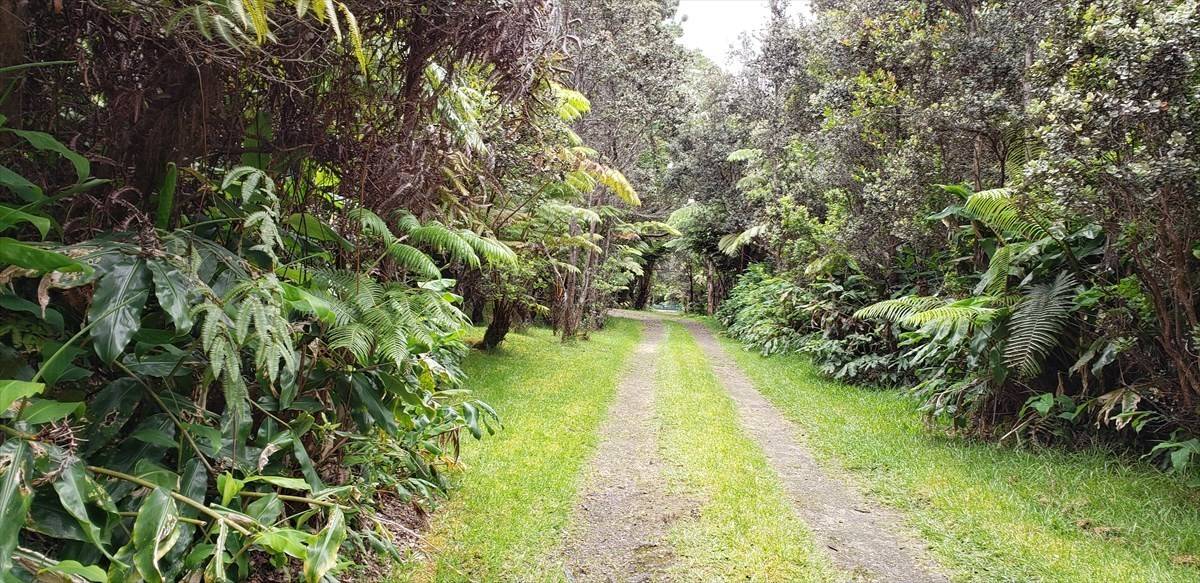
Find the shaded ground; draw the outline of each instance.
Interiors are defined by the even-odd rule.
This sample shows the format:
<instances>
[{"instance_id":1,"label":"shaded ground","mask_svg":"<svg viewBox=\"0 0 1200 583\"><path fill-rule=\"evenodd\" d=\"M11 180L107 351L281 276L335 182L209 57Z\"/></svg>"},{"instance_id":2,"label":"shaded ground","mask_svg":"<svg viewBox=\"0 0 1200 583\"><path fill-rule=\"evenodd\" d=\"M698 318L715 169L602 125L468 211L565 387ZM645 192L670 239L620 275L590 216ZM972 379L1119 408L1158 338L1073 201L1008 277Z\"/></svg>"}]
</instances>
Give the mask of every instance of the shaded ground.
<instances>
[{"instance_id":1,"label":"shaded ground","mask_svg":"<svg viewBox=\"0 0 1200 583\"><path fill-rule=\"evenodd\" d=\"M600 428L600 442L585 475L585 485L576 509L575 520L565 547L567 578L579 581L648 581L665 579L673 554L663 540L671 524L691 511L695 504L683 498L667 494L663 489L663 464L658 451L658 423L654 415L656 369L664 334L662 323L654 318L632 313L628 316L646 321L643 336L618 387L615 400Z\"/></svg>"}]
</instances>

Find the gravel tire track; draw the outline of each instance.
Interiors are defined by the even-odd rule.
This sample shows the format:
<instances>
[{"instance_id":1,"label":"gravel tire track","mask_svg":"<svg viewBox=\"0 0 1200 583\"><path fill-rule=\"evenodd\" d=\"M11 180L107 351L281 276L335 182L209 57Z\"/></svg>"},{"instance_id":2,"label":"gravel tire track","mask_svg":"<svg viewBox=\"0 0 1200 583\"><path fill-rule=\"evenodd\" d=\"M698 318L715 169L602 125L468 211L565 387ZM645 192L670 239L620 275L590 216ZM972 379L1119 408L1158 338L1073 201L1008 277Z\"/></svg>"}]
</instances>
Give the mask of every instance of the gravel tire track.
<instances>
[{"instance_id":1,"label":"gravel tire track","mask_svg":"<svg viewBox=\"0 0 1200 583\"><path fill-rule=\"evenodd\" d=\"M644 324L643 338L630 358L630 365L618 386L612 406L599 430L601 439L590 463L565 546L566 577L571 581L657 581L669 579L666 574L673 561L672 551L664 538L672 523L690 513L695 505L690 500L664 492L664 462L658 454L658 421L655 415L656 372L665 333L661 320L651 315L631 312L619 316L641 320Z\"/></svg>"},{"instance_id":2,"label":"gravel tire track","mask_svg":"<svg viewBox=\"0 0 1200 583\"><path fill-rule=\"evenodd\" d=\"M779 474L787 493L798 513L825 547L834 564L847 571L857 580L912 583L948 581L929 557L925 544L907 531L899 513L870 502L848 479L833 474L816 462L810 451L799 442L800 431L756 390L747 376L734 362L705 325L694 321L683 321L705 354L715 373L735 402L740 422L750 436L762 447L772 468Z\"/></svg>"}]
</instances>

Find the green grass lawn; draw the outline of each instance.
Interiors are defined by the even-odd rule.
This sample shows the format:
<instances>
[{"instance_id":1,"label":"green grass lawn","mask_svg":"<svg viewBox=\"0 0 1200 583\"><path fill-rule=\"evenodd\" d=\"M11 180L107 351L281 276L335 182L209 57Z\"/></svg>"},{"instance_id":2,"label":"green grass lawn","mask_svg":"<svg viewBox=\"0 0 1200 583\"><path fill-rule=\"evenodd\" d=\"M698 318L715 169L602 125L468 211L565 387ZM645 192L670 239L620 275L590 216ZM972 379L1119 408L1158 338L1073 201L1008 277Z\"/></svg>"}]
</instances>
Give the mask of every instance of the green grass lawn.
<instances>
[{"instance_id":1,"label":"green grass lawn","mask_svg":"<svg viewBox=\"0 0 1200 583\"><path fill-rule=\"evenodd\" d=\"M669 466L668 487L678 495L696 498L699 503L699 515L674 524L669 538L679 559L678 568L681 581L827 581L839 577L823 553L815 549L807 527L796 515L760 448L740 429L732 399L724 392L691 335L679 324L669 323L665 354L659 368L657 409L662 423L661 451Z\"/></svg>"},{"instance_id":2,"label":"green grass lawn","mask_svg":"<svg viewBox=\"0 0 1200 583\"><path fill-rule=\"evenodd\" d=\"M641 324L628 320L610 319L608 326L585 341L562 345L548 330L536 329L510 334L499 351L492 353L472 353L465 364L470 386L500 413L505 430L480 442L465 440L462 455L461 487L436 514L427 537L433 553L429 560L411 562L397 568L393 581L542 581L563 579L561 563L552 553L560 544L573 507L580 472L597 440L596 430L611 401L625 361L640 336Z\"/></svg>"},{"instance_id":3,"label":"green grass lawn","mask_svg":"<svg viewBox=\"0 0 1200 583\"><path fill-rule=\"evenodd\" d=\"M874 496L906 512L917 529L931 543L938 559L962 581L1144 582L1200 581L1200 490L1186 485L1183 479L1100 451L1076 452L1048 449L1020 449L951 438L924 426L913 399L899 392L857 388L822 379L801 356L763 357L742 350L736 342L723 338L726 347L763 393L805 432L809 445L821 459L847 468Z\"/></svg>"}]
</instances>

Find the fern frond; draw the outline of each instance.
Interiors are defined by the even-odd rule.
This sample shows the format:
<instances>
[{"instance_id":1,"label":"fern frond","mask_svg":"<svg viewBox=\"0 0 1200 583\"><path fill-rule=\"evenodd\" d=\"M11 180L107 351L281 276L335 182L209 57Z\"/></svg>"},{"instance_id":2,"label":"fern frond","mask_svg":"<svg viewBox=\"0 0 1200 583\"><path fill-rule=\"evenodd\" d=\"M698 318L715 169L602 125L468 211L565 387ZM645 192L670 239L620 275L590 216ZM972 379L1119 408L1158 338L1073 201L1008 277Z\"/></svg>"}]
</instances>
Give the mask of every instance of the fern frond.
<instances>
[{"instance_id":1,"label":"fern frond","mask_svg":"<svg viewBox=\"0 0 1200 583\"><path fill-rule=\"evenodd\" d=\"M389 243L395 238L384 220L376 214L368 209L361 207L350 210L348 216L351 220L355 221L361 226L363 234L373 239L379 240L385 243Z\"/></svg>"},{"instance_id":2,"label":"fern frond","mask_svg":"<svg viewBox=\"0 0 1200 583\"><path fill-rule=\"evenodd\" d=\"M374 336L368 326L358 323L350 323L344 326L337 327L329 331L327 338L331 349L344 349L350 352L360 364L368 364L371 352L373 339Z\"/></svg>"},{"instance_id":3,"label":"fern frond","mask_svg":"<svg viewBox=\"0 0 1200 583\"><path fill-rule=\"evenodd\" d=\"M455 231L436 221L431 221L409 231L407 236L411 241L427 245L450 257L464 262L473 267L479 267L480 261L473 248Z\"/></svg>"},{"instance_id":4,"label":"fern frond","mask_svg":"<svg viewBox=\"0 0 1200 583\"><path fill-rule=\"evenodd\" d=\"M1053 282L1032 287L1021 302L1015 306L1010 324L1010 335L1004 349L1005 366L1014 368L1024 377L1033 377L1040 373L1043 359L1058 345L1058 340L1067 324L1073 302L1076 279L1068 272L1060 272Z\"/></svg>"},{"instance_id":5,"label":"fern frond","mask_svg":"<svg viewBox=\"0 0 1200 583\"><path fill-rule=\"evenodd\" d=\"M975 294L986 294L993 295L1003 293L1007 288L1007 282L1015 257L1028 245L1023 243L1015 243L997 248L992 256L987 269L974 289Z\"/></svg>"},{"instance_id":6,"label":"fern frond","mask_svg":"<svg viewBox=\"0 0 1200 583\"><path fill-rule=\"evenodd\" d=\"M359 65L361 71L365 78L368 74L367 66L368 62L366 53L364 49L363 39L355 16L344 3L339 2L338 5L346 22L348 34L352 50Z\"/></svg>"},{"instance_id":7,"label":"fern frond","mask_svg":"<svg viewBox=\"0 0 1200 583\"><path fill-rule=\"evenodd\" d=\"M743 148L731 152L727 157L727 161L732 162L739 162L753 160L761 156L762 152L760 149L750 148Z\"/></svg>"},{"instance_id":8,"label":"fern frond","mask_svg":"<svg viewBox=\"0 0 1200 583\"><path fill-rule=\"evenodd\" d=\"M763 234L767 231L767 225L753 225L740 233L724 235L718 242L718 249L727 255L731 256L736 255L739 250L755 238Z\"/></svg>"},{"instance_id":9,"label":"fern frond","mask_svg":"<svg viewBox=\"0 0 1200 583\"><path fill-rule=\"evenodd\" d=\"M425 252L406 244L393 241L387 248L388 255L401 267L428 279L441 279L441 273L434 261Z\"/></svg>"},{"instance_id":10,"label":"fern frond","mask_svg":"<svg viewBox=\"0 0 1200 583\"><path fill-rule=\"evenodd\" d=\"M967 200L964 209L997 232L1020 235L1029 240L1036 240L1051 236L1049 231L1047 218L1041 216L1036 208L1032 206L1022 208L1014 198L1015 190L1011 188L999 188L973 193Z\"/></svg>"},{"instance_id":11,"label":"fern frond","mask_svg":"<svg viewBox=\"0 0 1200 583\"><path fill-rule=\"evenodd\" d=\"M405 234L421 226L419 220L412 214L406 211L402 211L397 215L396 228L399 233Z\"/></svg>"},{"instance_id":12,"label":"fern frond","mask_svg":"<svg viewBox=\"0 0 1200 583\"><path fill-rule=\"evenodd\" d=\"M914 313L901 321L902 325L918 328L931 323L936 323L958 325L973 324L979 319L993 315L997 310L989 305L993 298L986 296L968 298Z\"/></svg>"},{"instance_id":13,"label":"fern frond","mask_svg":"<svg viewBox=\"0 0 1200 583\"><path fill-rule=\"evenodd\" d=\"M619 199L632 206L640 206L641 202L636 191L626 177L618 170L588 159L582 159L580 163L580 168L589 174L596 180L610 189Z\"/></svg>"},{"instance_id":14,"label":"fern frond","mask_svg":"<svg viewBox=\"0 0 1200 583\"><path fill-rule=\"evenodd\" d=\"M901 322L917 313L928 311L944 304L944 300L935 297L921 296L908 296L900 298L885 300L860 309L853 314L856 319L881 319L896 323Z\"/></svg>"},{"instance_id":15,"label":"fern frond","mask_svg":"<svg viewBox=\"0 0 1200 583\"><path fill-rule=\"evenodd\" d=\"M459 235L475 250L477 254L491 263L508 264L515 264L517 260L516 254L509 246L498 240L482 236L470 230L464 229L459 231Z\"/></svg>"},{"instance_id":16,"label":"fern frond","mask_svg":"<svg viewBox=\"0 0 1200 583\"><path fill-rule=\"evenodd\" d=\"M590 101L581 93L575 90L567 88L557 83L552 82L551 86L557 102L556 111L560 118L565 122L569 123L577 120L590 111L591 107Z\"/></svg>"}]
</instances>

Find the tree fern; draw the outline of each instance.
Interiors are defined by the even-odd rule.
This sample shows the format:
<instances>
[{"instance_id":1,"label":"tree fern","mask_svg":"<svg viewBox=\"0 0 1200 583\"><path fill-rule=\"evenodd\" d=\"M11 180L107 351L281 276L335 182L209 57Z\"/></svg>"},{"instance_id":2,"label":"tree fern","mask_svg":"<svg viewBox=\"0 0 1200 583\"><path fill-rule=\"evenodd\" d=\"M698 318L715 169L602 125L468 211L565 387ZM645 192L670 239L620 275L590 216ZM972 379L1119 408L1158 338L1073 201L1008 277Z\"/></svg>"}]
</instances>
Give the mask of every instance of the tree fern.
<instances>
[{"instance_id":1,"label":"tree fern","mask_svg":"<svg viewBox=\"0 0 1200 583\"><path fill-rule=\"evenodd\" d=\"M1029 245L1024 243L1014 243L1007 245L1001 246L993 253L987 269L974 289L974 294L996 294L1003 293L1007 288L1007 282L1015 257Z\"/></svg>"},{"instance_id":2,"label":"tree fern","mask_svg":"<svg viewBox=\"0 0 1200 583\"><path fill-rule=\"evenodd\" d=\"M743 247L748 244L755 238L767 232L767 225L754 225L739 233L728 234L723 236L718 243L718 249L727 255L734 256Z\"/></svg>"},{"instance_id":3,"label":"tree fern","mask_svg":"<svg viewBox=\"0 0 1200 583\"><path fill-rule=\"evenodd\" d=\"M854 317L860 319L882 319L895 323L899 323L917 313L926 311L942 305L946 302L940 298L921 296L907 296L901 298L885 300L860 309L854 313Z\"/></svg>"},{"instance_id":4,"label":"tree fern","mask_svg":"<svg viewBox=\"0 0 1200 583\"><path fill-rule=\"evenodd\" d=\"M408 240L421 244L427 245L451 258L462 261L473 267L479 267L480 263L479 258L469 243L457 232L436 221L430 221L406 232Z\"/></svg>"},{"instance_id":5,"label":"tree fern","mask_svg":"<svg viewBox=\"0 0 1200 583\"><path fill-rule=\"evenodd\" d=\"M590 101L581 93L572 89L567 88L557 83L552 83L551 86L555 95L556 101L556 111L560 118L565 122L572 122L577 120L590 111L591 107Z\"/></svg>"},{"instance_id":6,"label":"tree fern","mask_svg":"<svg viewBox=\"0 0 1200 583\"><path fill-rule=\"evenodd\" d=\"M1036 240L1052 236L1048 226L1049 220L1034 207L1021 208L1014 198L1015 191L1011 188L999 188L972 193L963 207L975 217L997 232L1005 234L1017 234L1029 240Z\"/></svg>"},{"instance_id":7,"label":"tree fern","mask_svg":"<svg viewBox=\"0 0 1200 583\"><path fill-rule=\"evenodd\" d=\"M902 324L915 328L921 327L931 323L960 325L965 324L973 324L979 319L989 317L996 313L996 309L991 304L994 299L989 296L972 297L913 313L902 320Z\"/></svg>"},{"instance_id":8,"label":"tree fern","mask_svg":"<svg viewBox=\"0 0 1200 583\"><path fill-rule=\"evenodd\" d=\"M609 188L619 199L632 206L640 206L641 202L636 191L626 177L619 171L589 159L581 159L580 168L586 172L600 183Z\"/></svg>"},{"instance_id":9,"label":"tree fern","mask_svg":"<svg viewBox=\"0 0 1200 583\"><path fill-rule=\"evenodd\" d=\"M387 243L390 243L394 238L393 234L385 221L376 214L368 209L362 207L358 207L349 211L347 215L349 219L356 222L360 225L363 234L369 238Z\"/></svg>"},{"instance_id":10,"label":"tree fern","mask_svg":"<svg viewBox=\"0 0 1200 583\"><path fill-rule=\"evenodd\" d=\"M468 229L461 229L458 234L475 250L477 255L481 257L490 263L509 264L515 264L517 260L516 253L507 245L496 239L482 236Z\"/></svg>"},{"instance_id":11,"label":"tree fern","mask_svg":"<svg viewBox=\"0 0 1200 583\"><path fill-rule=\"evenodd\" d=\"M436 279L441 278L441 273L434 261L424 252L412 246L398 242L393 242L387 245L387 252L396 264L406 270L428 279Z\"/></svg>"},{"instance_id":12,"label":"tree fern","mask_svg":"<svg viewBox=\"0 0 1200 583\"><path fill-rule=\"evenodd\" d=\"M1044 357L1058 345L1059 338L1066 326L1073 305L1075 278L1067 272L1060 272L1053 282L1032 287L1021 302L1016 305L1010 323L1010 335L1004 349L1004 358L1007 366L1017 370L1022 376L1033 377L1040 373Z\"/></svg>"}]
</instances>

